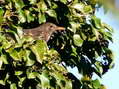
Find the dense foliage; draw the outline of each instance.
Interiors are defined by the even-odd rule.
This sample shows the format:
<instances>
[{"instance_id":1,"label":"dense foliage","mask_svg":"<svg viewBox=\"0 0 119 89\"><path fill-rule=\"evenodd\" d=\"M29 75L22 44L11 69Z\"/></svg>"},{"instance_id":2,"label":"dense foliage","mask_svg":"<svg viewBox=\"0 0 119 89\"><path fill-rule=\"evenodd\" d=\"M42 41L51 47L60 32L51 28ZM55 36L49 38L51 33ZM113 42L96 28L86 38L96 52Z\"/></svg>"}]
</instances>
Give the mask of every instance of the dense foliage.
<instances>
[{"instance_id":1,"label":"dense foliage","mask_svg":"<svg viewBox=\"0 0 119 89\"><path fill-rule=\"evenodd\" d=\"M104 89L104 86L100 83L98 79L92 80L94 73L98 75L101 78L102 75L108 71L108 69L112 68L113 64L113 56L111 51L108 47L110 42L112 42L112 30L107 24L103 23L100 19L95 16L95 9L99 7L98 0L4 0L0 0L0 89ZM36 27L46 22L51 22L57 24L58 26L62 26L66 28L66 30L62 32L58 32L54 33L51 40L47 43L42 40L35 40L31 37L23 36L22 28L32 28ZM78 71L82 76L81 80L75 76L67 70L68 65L73 68L76 67Z\"/></svg>"}]
</instances>

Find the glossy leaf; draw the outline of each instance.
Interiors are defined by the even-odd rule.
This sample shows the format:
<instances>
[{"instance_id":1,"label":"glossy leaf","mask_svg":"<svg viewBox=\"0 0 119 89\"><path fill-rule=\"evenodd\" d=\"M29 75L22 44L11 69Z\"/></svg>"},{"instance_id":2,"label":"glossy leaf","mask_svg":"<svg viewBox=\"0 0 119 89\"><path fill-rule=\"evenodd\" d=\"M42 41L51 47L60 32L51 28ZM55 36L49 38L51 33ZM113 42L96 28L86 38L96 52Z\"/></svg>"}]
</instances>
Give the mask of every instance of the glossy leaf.
<instances>
[{"instance_id":1,"label":"glossy leaf","mask_svg":"<svg viewBox=\"0 0 119 89\"><path fill-rule=\"evenodd\" d=\"M66 4L67 2L67 0L59 0L63 3Z\"/></svg>"},{"instance_id":2,"label":"glossy leaf","mask_svg":"<svg viewBox=\"0 0 119 89\"><path fill-rule=\"evenodd\" d=\"M14 59L12 60L19 61L21 60L21 55L20 57L19 52L12 48L6 51L10 54L9 55Z\"/></svg>"},{"instance_id":3,"label":"glossy leaf","mask_svg":"<svg viewBox=\"0 0 119 89\"><path fill-rule=\"evenodd\" d=\"M2 55L1 57L0 55L0 60L2 60L4 64L8 64L7 56L3 54Z\"/></svg>"},{"instance_id":4,"label":"glossy leaf","mask_svg":"<svg viewBox=\"0 0 119 89\"><path fill-rule=\"evenodd\" d=\"M40 63L44 62L43 61L44 54L47 52L47 47L45 42L41 40L38 40L35 45L33 45L30 47L32 51L36 56L37 61Z\"/></svg>"},{"instance_id":5,"label":"glossy leaf","mask_svg":"<svg viewBox=\"0 0 119 89\"><path fill-rule=\"evenodd\" d=\"M24 11L23 10L19 10L19 14L18 18L19 16L19 21L22 23L26 22L26 16Z\"/></svg>"},{"instance_id":6,"label":"glossy leaf","mask_svg":"<svg viewBox=\"0 0 119 89\"><path fill-rule=\"evenodd\" d=\"M87 13L91 13L92 11L92 9L90 5L89 6L85 6L84 8L84 12Z\"/></svg>"},{"instance_id":7,"label":"glossy leaf","mask_svg":"<svg viewBox=\"0 0 119 89\"><path fill-rule=\"evenodd\" d=\"M34 22L34 18L33 15L29 12L31 11L26 10L25 12L27 19L28 23L32 22L33 20Z\"/></svg>"},{"instance_id":8,"label":"glossy leaf","mask_svg":"<svg viewBox=\"0 0 119 89\"><path fill-rule=\"evenodd\" d=\"M17 89L16 84L14 83L12 84L10 84L10 89Z\"/></svg>"},{"instance_id":9,"label":"glossy leaf","mask_svg":"<svg viewBox=\"0 0 119 89\"><path fill-rule=\"evenodd\" d=\"M76 46L82 46L83 42L83 41L80 36L81 35L76 34L75 33L73 37L74 43Z\"/></svg>"},{"instance_id":10,"label":"glossy leaf","mask_svg":"<svg viewBox=\"0 0 119 89\"><path fill-rule=\"evenodd\" d=\"M76 3L71 6L71 7L78 10L83 12L83 9L85 5L82 3Z\"/></svg>"},{"instance_id":11,"label":"glossy leaf","mask_svg":"<svg viewBox=\"0 0 119 89\"><path fill-rule=\"evenodd\" d=\"M43 75L40 75L41 84L42 88L48 88L50 83L50 82L48 78L47 74L43 73L41 74Z\"/></svg>"},{"instance_id":12,"label":"glossy leaf","mask_svg":"<svg viewBox=\"0 0 119 89\"><path fill-rule=\"evenodd\" d=\"M4 11L1 7L0 10L0 25L4 19L3 17Z\"/></svg>"},{"instance_id":13,"label":"glossy leaf","mask_svg":"<svg viewBox=\"0 0 119 89\"><path fill-rule=\"evenodd\" d=\"M46 18L45 15L40 13L38 17L39 19L39 24L46 22Z\"/></svg>"},{"instance_id":14,"label":"glossy leaf","mask_svg":"<svg viewBox=\"0 0 119 89\"><path fill-rule=\"evenodd\" d=\"M19 0L13 0L15 3L16 8L19 9L23 7L24 7L24 5L23 1Z\"/></svg>"},{"instance_id":15,"label":"glossy leaf","mask_svg":"<svg viewBox=\"0 0 119 89\"><path fill-rule=\"evenodd\" d=\"M31 72L27 72L27 78L30 79L35 79L38 74L39 73L33 72L29 73Z\"/></svg>"},{"instance_id":16,"label":"glossy leaf","mask_svg":"<svg viewBox=\"0 0 119 89\"><path fill-rule=\"evenodd\" d=\"M101 85L98 79L95 80L91 83L93 83L93 87L96 89L100 88L100 84Z\"/></svg>"},{"instance_id":17,"label":"glossy leaf","mask_svg":"<svg viewBox=\"0 0 119 89\"><path fill-rule=\"evenodd\" d=\"M101 24L101 20L98 18L94 16L92 18L92 24L96 27L94 28L100 29L102 27Z\"/></svg>"},{"instance_id":18,"label":"glossy leaf","mask_svg":"<svg viewBox=\"0 0 119 89\"><path fill-rule=\"evenodd\" d=\"M55 11L53 10L50 10L46 11L47 14L52 17L56 18L57 16Z\"/></svg>"},{"instance_id":19,"label":"glossy leaf","mask_svg":"<svg viewBox=\"0 0 119 89\"><path fill-rule=\"evenodd\" d=\"M33 57L31 51L27 50L25 50L24 60L26 60L26 66L32 66L35 62L35 60L33 60L34 55Z\"/></svg>"}]
</instances>

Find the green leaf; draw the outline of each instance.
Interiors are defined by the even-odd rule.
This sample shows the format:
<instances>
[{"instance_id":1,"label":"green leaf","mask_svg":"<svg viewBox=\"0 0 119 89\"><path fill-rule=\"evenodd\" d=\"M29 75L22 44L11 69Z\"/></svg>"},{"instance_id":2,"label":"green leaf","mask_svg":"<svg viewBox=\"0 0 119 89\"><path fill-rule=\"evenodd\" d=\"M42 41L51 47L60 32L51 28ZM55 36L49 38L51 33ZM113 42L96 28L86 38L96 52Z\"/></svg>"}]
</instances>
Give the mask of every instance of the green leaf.
<instances>
[{"instance_id":1,"label":"green leaf","mask_svg":"<svg viewBox=\"0 0 119 89\"><path fill-rule=\"evenodd\" d=\"M34 21L34 17L29 10L25 10L25 14L27 18L28 23L31 23L29 22Z\"/></svg>"},{"instance_id":2,"label":"green leaf","mask_svg":"<svg viewBox=\"0 0 119 89\"><path fill-rule=\"evenodd\" d=\"M101 20L95 16L92 16L92 20L91 21L94 27L98 29L100 29L102 27Z\"/></svg>"},{"instance_id":3,"label":"green leaf","mask_svg":"<svg viewBox=\"0 0 119 89\"><path fill-rule=\"evenodd\" d=\"M72 89L73 87L72 86L72 82L68 80L68 82L66 79L66 84L65 88L68 89Z\"/></svg>"},{"instance_id":4,"label":"green leaf","mask_svg":"<svg viewBox=\"0 0 119 89\"><path fill-rule=\"evenodd\" d=\"M32 66L35 62L35 60L32 60L35 58L30 50L25 50L25 53L24 58L26 61L26 66Z\"/></svg>"},{"instance_id":5,"label":"green leaf","mask_svg":"<svg viewBox=\"0 0 119 89\"><path fill-rule=\"evenodd\" d=\"M101 85L98 79L92 81L93 86L95 89L99 89Z\"/></svg>"},{"instance_id":6,"label":"green leaf","mask_svg":"<svg viewBox=\"0 0 119 89\"><path fill-rule=\"evenodd\" d=\"M90 0L90 2L89 0L90 4L94 5L99 1L97 0Z\"/></svg>"},{"instance_id":7,"label":"green leaf","mask_svg":"<svg viewBox=\"0 0 119 89\"><path fill-rule=\"evenodd\" d=\"M8 32L8 34L11 33L14 37L13 39L15 39L18 43L21 43L21 41L17 33L14 30L16 30L16 26L13 25L13 28L9 30L5 31ZM13 29L15 29L13 30Z\"/></svg>"},{"instance_id":8,"label":"green leaf","mask_svg":"<svg viewBox=\"0 0 119 89\"><path fill-rule=\"evenodd\" d=\"M41 0L41 1L37 3L38 8L39 12L42 11L43 12L47 10L48 9L46 3L45 4L44 0Z\"/></svg>"},{"instance_id":9,"label":"green leaf","mask_svg":"<svg viewBox=\"0 0 119 89\"><path fill-rule=\"evenodd\" d=\"M3 54L0 56L0 60L2 60L4 64L8 64L7 56Z\"/></svg>"},{"instance_id":10,"label":"green leaf","mask_svg":"<svg viewBox=\"0 0 119 89\"><path fill-rule=\"evenodd\" d=\"M36 43L37 44L35 44L30 47L32 51L36 56L37 61L42 64L43 59L44 55L47 51L47 47L46 43L42 40L37 40Z\"/></svg>"},{"instance_id":11,"label":"green leaf","mask_svg":"<svg viewBox=\"0 0 119 89\"><path fill-rule=\"evenodd\" d=\"M113 32L113 28L109 25L105 23L101 24L105 27L103 28L106 28L108 31Z\"/></svg>"},{"instance_id":12,"label":"green leaf","mask_svg":"<svg viewBox=\"0 0 119 89\"><path fill-rule=\"evenodd\" d=\"M18 51L13 48L11 48L6 51L10 54L9 55L14 59L12 60L19 61L22 59L21 56L20 56Z\"/></svg>"},{"instance_id":13,"label":"green leaf","mask_svg":"<svg viewBox=\"0 0 119 89\"><path fill-rule=\"evenodd\" d=\"M72 47L72 54L70 55L74 56L77 56L76 48L73 46Z\"/></svg>"},{"instance_id":14,"label":"green leaf","mask_svg":"<svg viewBox=\"0 0 119 89\"><path fill-rule=\"evenodd\" d=\"M52 63L51 66L52 66L52 70L57 71L55 70L65 73L69 72L64 68L64 67L56 63Z\"/></svg>"},{"instance_id":15,"label":"green leaf","mask_svg":"<svg viewBox=\"0 0 119 89\"><path fill-rule=\"evenodd\" d=\"M21 23L27 22L26 21L26 16L24 11L23 10L19 10L18 12L19 16L18 14L19 20Z\"/></svg>"},{"instance_id":16,"label":"green leaf","mask_svg":"<svg viewBox=\"0 0 119 89\"><path fill-rule=\"evenodd\" d=\"M40 77L41 83L41 85L43 89L47 89L50 85L50 83L47 73L43 73L38 77Z\"/></svg>"},{"instance_id":17,"label":"green leaf","mask_svg":"<svg viewBox=\"0 0 119 89\"><path fill-rule=\"evenodd\" d=\"M55 10L50 10L46 11L47 14L52 17L57 18L57 14L56 14Z\"/></svg>"},{"instance_id":18,"label":"green leaf","mask_svg":"<svg viewBox=\"0 0 119 89\"><path fill-rule=\"evenodd\" d=\"M41 24L45 22L46 22L46 18L44 13L39 13L38 17L39 19L39 24Z\"/></svg>"},{"instance_id":19,"label":"green leaf","mask_svg":"<svg viewBox=\"0 0 119 89\"><path fill-rule=\"evenodd\" d=\"M15 75L21 75L23 72L24 71L15 71Z\"/></svg>"},{"instance_id":20,"label":"green leaf","mask_svg":"<svg viewBox=\"0 0 119 89\"><path fill-rule=\"evenodd\" d=\"M83 33L85 32L81 32L81 38L84 40L86 40L87 36Z\"/></svg>"},{"instance_id":21,"label":"green leaf","mask_svg":"<svg viewBox=\"0 0 119 89\"><path fill-rule=\"evenodd\" d=\"M20 27L16 27L18 35L20 38L20 39L23 38L23 29Z\"/></svg>"},{"instance_id":22,"label":"green leaf","mask_svg":"<svg viewBox=\"0 0 119 89\"><path fill-rule=\"evenodd\" d=\"M76 33L76 30L79 29L80 25L79 23L74 22L70 22L71 28L68 28L69 30L75 33Z\"/></svg>"},{"instance_id":23,"label":"green leaf","mask_svg":"<svg viewBox=\"0 0 119 89\"><path fill-rule=\"evenodd\" d=\"M0 80L0 84L2 85L6 85L5 84L4 80Z\"/></svg>"},{"instance_id":24,"label":"green leaf","mask_svg":"<svg viewBox=\"0 0 119 89\"><path fill-rule=\"evenodd\" d=\"M29 0L30 2L30 4L36 4L37 2L37 0Z\"/></svg>"},{"instance_id":25,"label":"green leaf","mask_svg":"<svg viewBox=\"0 0 119 89\"><path fill-rule=\"evenodd\" d=\"M38 74L37 72L30 72L32 73L27 72L27 78L30 79L35 79Z\"/></svg>"},{"instance_id":26,"label":"green leaf","mask_svg":"<svg viewBox=\"0 0 119 89\"><path fill-rule=\"evenodd\" d=\"M59 0L63 3L66 4L67 2L67 0Z\"/></svg>"},{"instance_id":27,"label":"green leaf","mask_svg":"<svg viewBox=\"0 0 119 89\"><path fill-rule=\"evenodd\" d=\"M73 39L75 45L78 46L82 46L83 42L83 41L80 36L79 34L74 34Z\"/></svg>"},{"instance_id":28,"label":"green leaf","mask_svg":"<svg viewBox=\"0 0 119 89\"><path fill-rule=\"evenodd\" d=\"M15 7L18 9L20 9L24 7L24 4L22 0L13 0L15 3Z\"/></svg>"},{"instance_id":29,"label":"green leaf","mask_svg":"<svg viewBox=\"0 0 119 89\"><path fill-rule=\"evenodd\" d=\"M98 31L98 29L97 29L92 26L91 26L93 34L96 36L91 38L94 38L91 40L99 39L99 35L100 35Z\"/></svg>"},{"instance_id":30,"label":"green leaf","mask_svg":"<svg viewBox=\"0 0 119 89\"><path fill-rule=\"evenodd\" d=\"M77 10L83 12L84 8L85 5L82 3L76 3L71 6L72 8Z\"/></svg>"},{"instance_id":31,"label":"green leaf","mask_svg":"<svg viewBox=\"0 0 119 89\"><path fill-rule=\"evenodd\" d=\"M12 43L7 41L6 38L2 43L2 48L7 49L11 47L12 45Z\"/></svg>"},{"instance_id":32,"label":"green leaf","mask_svg":"<svg viewBox=\"0 0 119 89\"><path fill-rule=\"evenodd\" d=\"M17 87L15 83L11 83L13 84L10 84L10 89L17 89Z\"/></svg>"},{"instance_id":33,"label":"green leaf","mask_svg":"<svg viewBox=\"0 0 119 89\"><path fill-rule=\"evenodd\" d=\"M84 7L84 12L87 13L91 13L93 11L91 6L89 5L88 5Z\"/></svg>"},{"instance_id":34,"label":"green leaf","mask_svg":"<svg viewBox=\"0 0 119 89\"><path fill-rule=\"evenodd\" d=\"M59 72L55 71L52 73L52 76L57 79L56 80L55 83L56 81L56 86L60 88L61 89L72 89L72 85L71 81L65 78L65 76L63 76L63 74Z\"/></svg>"},{"instance_id":35,"label":"green leaf","mask_svg":"<svg viewBox=\"0 0 119 89\"><path fill-rule=\"evenodd\" d=\"M52 2L51 8L54 10L58 8L58 5L56 3Z\"/></svg>"},{"instance_id":36,"label":"green leaf","mask_svg":"<svg viewBox=\"0 0 119 89\"><path fill-rule=\"evenodd\" d=\"M20 87L24 87L22 86L26 78L27 77L18 77L19 79L18 86Z\"/></svg>"},{"instance_id":37,"label":"green leaf","mask_svg":"<svg viewBox=\"0 0 119 89\"><path fill-rule=\"evenodd\" d=\"M4 35L2 35L2 30L0 33L0 42L2 42L6 40L6 39Z\"/></svg>"},{"instance_id":38,"label":"green leaf","mask_svg":"<svg viewBox=\"0 0 119 89\"><path fill-rule=\"evenodd\" d=\"M97 61L95 64L96 75L97 74L100 78L103 72L103 69L101 63Z\"/></svg>"},{"instance_id":39,"label":"green leaf","mask_svg":"<svg viewBox=\"0 0 119 89\"><path fill-rule=\"evenodd\" d=\"M0 6L0 26L3 21L5 19L3 17L4 11Z\"/></svg>"},{"instance_id":40,"label":"green leaf","mask_svg":"<svg viewBox=\"0 0 119 89\"><path fill-rule=\"evenodd\" d=\"M2 67L3 62L0 57L0 70Z\"/></svg>"}]
</instances>

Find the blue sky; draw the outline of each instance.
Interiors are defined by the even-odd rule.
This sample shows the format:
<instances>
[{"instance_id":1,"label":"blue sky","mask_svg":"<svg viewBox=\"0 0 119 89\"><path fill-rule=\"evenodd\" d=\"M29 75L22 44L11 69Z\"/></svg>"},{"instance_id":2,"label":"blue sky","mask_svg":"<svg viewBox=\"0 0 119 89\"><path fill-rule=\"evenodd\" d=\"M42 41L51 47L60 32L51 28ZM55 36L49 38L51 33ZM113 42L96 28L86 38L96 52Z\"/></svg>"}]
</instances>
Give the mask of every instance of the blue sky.
<instances>
[{"instance_id":1,"label":"blue sky","mask_svg":"<svg viewBox=\"0 0 119 89\"><path fill-rule=\"evenodd\" d=\"M106 85L107 89L119 89L119 18L114 17L114 15L110 12L109 12L105 14L103 13L103 9L102 8L96 13L97 17L101 18L102 21L105 22L111 26L114 30L113 37L114 41L115 42L110 44L110 48L113 52L114 53L115 67L107 72L102 78L102 80L101 80L104 85ZM119 0L118 1L119 3Z\"/></svg>"}]
</instances>

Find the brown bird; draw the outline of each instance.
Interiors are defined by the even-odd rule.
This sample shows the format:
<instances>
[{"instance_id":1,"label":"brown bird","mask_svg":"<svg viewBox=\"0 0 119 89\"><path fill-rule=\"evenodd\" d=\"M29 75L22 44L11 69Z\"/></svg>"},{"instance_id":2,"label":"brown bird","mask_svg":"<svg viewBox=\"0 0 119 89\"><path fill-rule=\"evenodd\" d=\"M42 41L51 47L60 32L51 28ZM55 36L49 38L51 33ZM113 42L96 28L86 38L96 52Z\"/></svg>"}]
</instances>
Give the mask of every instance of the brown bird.
<instances>
[{"instance_id":1,"label":"brown bird","mask_svg":"<svg viewBox=\"0 0 119 89\"><path fill-rule=\"evenodd\" d=\"M30 36L34 38L35 39L41 39L46 41L47 42L50 38L53 32L55 32L57 30L65 30L65 28L63 27L56 26L55 24L48 22L46 23L45 23L41 25L38 27L30 29L23 29L23 32L25 36Z\"/></svg>"}]
</instances>

